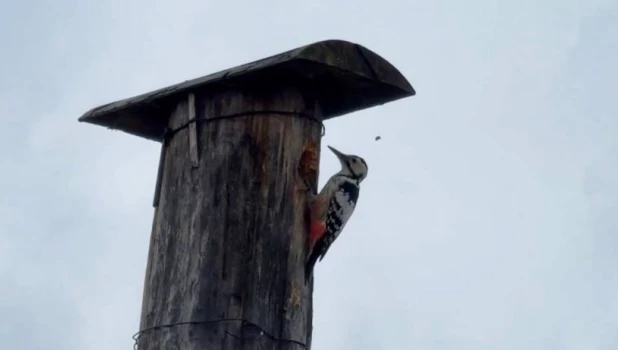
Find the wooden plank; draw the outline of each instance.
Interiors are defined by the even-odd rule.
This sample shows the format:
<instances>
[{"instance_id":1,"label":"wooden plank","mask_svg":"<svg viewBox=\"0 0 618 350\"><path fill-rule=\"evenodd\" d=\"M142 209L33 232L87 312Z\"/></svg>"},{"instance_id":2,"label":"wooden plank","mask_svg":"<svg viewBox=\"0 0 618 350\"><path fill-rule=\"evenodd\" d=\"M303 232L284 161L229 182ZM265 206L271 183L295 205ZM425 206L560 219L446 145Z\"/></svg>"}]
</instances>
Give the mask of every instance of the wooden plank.
<instances>
[{"instance_id":1,"label":"wooden plank","mask_svg":"<svg viewBox=\"0 0 618 350\"><path fill-rule=\"evenodd\" d=\"M192 165L195 168L199 167L199 155L197 135L197 121L193 121L188 125L189 131L189 153ZM190 93L188 97L188 122L196 119L196 107L195 94Z\"/></svg>"},{"instance_id":2,"label":"wooden plank","mask_svg":"<svg viewBox=\"0 0 618 350\"><path fill-rule=\"evenodd\" d=\"M165 158L167 142L163 142L161 145L159 162L157 170L155 189L153 199L153 207L157 207L159 205L160 195L161 190L162 186L163 168L165 164Z\"/></svg>"}]
</instances>

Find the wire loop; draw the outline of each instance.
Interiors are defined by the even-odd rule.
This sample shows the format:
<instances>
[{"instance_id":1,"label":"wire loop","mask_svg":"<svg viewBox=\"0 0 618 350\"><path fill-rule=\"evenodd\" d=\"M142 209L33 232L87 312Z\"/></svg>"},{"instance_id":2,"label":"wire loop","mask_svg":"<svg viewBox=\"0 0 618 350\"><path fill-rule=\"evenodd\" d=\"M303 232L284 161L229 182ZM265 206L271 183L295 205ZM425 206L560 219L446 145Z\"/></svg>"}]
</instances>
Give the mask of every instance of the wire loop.
<instances>
[{"instance_id":1,"label":"wire loop","mask_svg":"<svg viewBox=\"0 0 618 350\"><path fill-rule=\"evenodd\" d=\"M203 117L199 118L193 118L187 121L175 129L166 128L163 135L163 140L168 140L178 132L188 127L192 123L196 123L200 121L210 122L225 119L229 119L241 117L265 114L278 115L286 115L300 117L314 122L320 124L321 128L321 136L325 136L325 127L322 120L319 119L305 113L299 112L293 112L269 110L263 110L259 111L249 111L230 114L207 118Z\"/></svg>"},{"instance_id":2,"label":"wire loop","mask_svg":"<svg viewBox=\"0 0 618 350\"><path fill-rule=\"evenodd\" d=\"M198 118L193 118L185 122L178 127L174 129L167 127L164 131L162 137L162 144L159 163L155 192L153 200L153 206L158 207L163 170L163 166L165 159L165 151L169 141L178 132L186 128L192 123L196 123L200 121L210 122L224 119L228 119L248 116L268 114L273 115L286 115L300 117L314 122L320 124L321 128L321 137L325 136L325 126L322 120L313 116L300 112L279 111L273 110L263 110L259 111L251 111L235 113L227 115L222 115L208 118L204 117Z\"/></svg>"},{"instance_id":3,"label":"wire loop","mask_svg":"<svg viewBox=\"0 0 618 350\"><path fill-rule=\"evenodd\" d=\"M252 327L258 330L259 332L256 336L251 338L238 336L226 330L225 334L239 340L255 340L265 336L273 341L282 342L286 342L298 345L305 349L307 348L306 344L297 340L278 338L267 332L260 326L254 323L241 318L223 318L223 319L204 321L191 321L174 323L150 327L142 330L133 335L134 345L134 350L138 349L139 340L142 334L149 331L159 330L163 328L169 328L184 325L209 325L227 322L241 322L241 327Z\"/></svg>"}]
</instances>

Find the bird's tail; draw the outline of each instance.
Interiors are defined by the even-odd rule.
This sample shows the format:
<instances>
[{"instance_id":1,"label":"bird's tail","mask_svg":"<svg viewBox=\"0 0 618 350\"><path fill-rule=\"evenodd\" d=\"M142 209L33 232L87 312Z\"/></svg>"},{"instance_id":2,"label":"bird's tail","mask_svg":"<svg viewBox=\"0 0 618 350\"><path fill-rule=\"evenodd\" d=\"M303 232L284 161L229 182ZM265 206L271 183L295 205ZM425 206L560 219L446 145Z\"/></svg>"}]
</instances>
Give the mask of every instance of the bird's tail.
<instances>
[{"instance_id":1,"label":"bird's tail","mask_svg":"<svg viewBox=\"0 0 618 350\"><path fill-rule=\"evenodd\" d=\"M310 253L305 263L305 284L307 284L311 278L313 273L314 268L319 256L320 255L318 251L315 250Z\"/></svg>"}]
</instances>

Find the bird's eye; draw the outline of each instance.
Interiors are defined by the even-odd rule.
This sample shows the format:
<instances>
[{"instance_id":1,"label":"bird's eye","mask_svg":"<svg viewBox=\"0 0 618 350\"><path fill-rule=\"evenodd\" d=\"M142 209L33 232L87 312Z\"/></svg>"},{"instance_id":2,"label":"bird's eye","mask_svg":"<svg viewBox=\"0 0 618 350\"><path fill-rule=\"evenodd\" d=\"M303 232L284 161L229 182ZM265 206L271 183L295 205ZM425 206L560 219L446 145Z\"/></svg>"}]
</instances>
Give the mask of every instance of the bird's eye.
<instances>
[{"instance_id":1,"label":"bird's eye","mask_svg":"<svg viewBox=\"0 0 618 350\"><path fill-rule=\"evenodd\" d=\"M357 161L356 157L355 159L354 157L352 160L353 163L356 163Z\"/></svg>"}]
</instances>

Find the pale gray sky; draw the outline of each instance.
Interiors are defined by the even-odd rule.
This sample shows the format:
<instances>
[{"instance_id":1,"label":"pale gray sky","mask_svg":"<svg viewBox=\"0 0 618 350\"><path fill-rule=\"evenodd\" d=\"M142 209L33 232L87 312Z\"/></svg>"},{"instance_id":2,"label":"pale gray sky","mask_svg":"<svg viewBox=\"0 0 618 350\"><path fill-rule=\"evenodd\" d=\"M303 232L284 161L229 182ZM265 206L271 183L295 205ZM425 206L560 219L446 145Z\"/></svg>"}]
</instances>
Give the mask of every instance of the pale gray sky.
<instances>
[{"instance_id":1,"label":"pale gray sky","mask_svg":"<svg viewBox=\"0 0 618 350\"><path fill-rule=\"evenodd\" d=\"M357 42L381 54L402 71L417 90L417 96L328 121L324 143L364 156L370 167L356 213L329 255L316 269L314 347L320 350L393 349L618 350L618 100L614 95L618 88L618 2L609 0L498 1L230 1L125 1L32 1L0 3L0 167L0 317L0 349L130 349L138 326L145 266L153 211L151 207L159 144L75 121L91 107L145 92L321 40L335 38ZM338 166L334 156L324 152L321 183Z\"/></svg>"}]
</instances>

